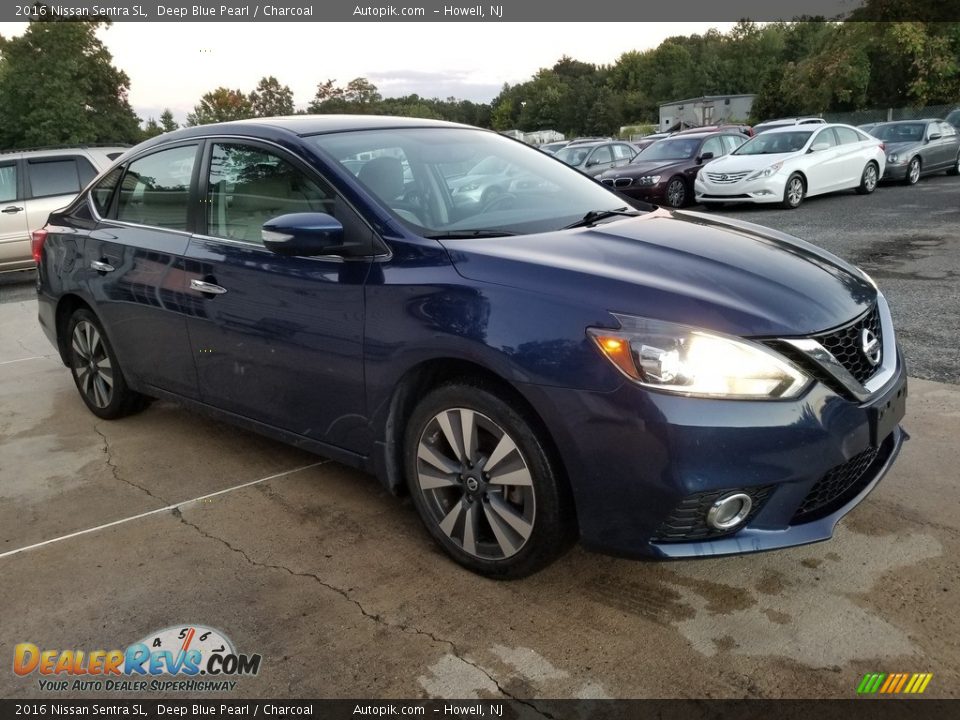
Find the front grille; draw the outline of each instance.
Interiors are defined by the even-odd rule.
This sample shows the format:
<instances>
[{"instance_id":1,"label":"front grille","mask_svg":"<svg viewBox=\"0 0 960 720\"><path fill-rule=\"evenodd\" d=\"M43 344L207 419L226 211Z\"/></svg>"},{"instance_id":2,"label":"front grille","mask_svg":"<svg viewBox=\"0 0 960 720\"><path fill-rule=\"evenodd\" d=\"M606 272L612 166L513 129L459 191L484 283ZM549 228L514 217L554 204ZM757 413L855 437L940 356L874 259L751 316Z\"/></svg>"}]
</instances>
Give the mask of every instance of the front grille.
<instances>
[{"instance_id":1,"label":"front grille","mask_svg":"<svg viewBox=\"0 0 960 720\"><path fill-rule=\"evenodd\" d=\"M882 462L889 453L889 441L880 448L870 448L855 456L846 462L831 469L814 485L793 517L792 524L797 524L814 521L833 513L858 494L868 485L875 475L873 470L875 462L880 457Z\"/></svg>"},{"instance_id":2,"label":"front grille","mask_svg":"<svg viewBox=\"0 0 960 720\"><path fill-rule=\"evenodd\" d=\"M655 534L654 541L661 542L684 542L711 539L735 533L747 524L761 508L773 489L770 485L757 488L750 488L734 491L748 494L753 502L752 509L745 522L738 527L731 530L720 530L709 527L706 522L707 513L717 499L733 491L729 489L699 493L685 497L666 520L662 523Z\"/></svg>"},{"instance_id":3,"label":"front grille","mask_svg":"<svg viewBox=\"0 0 960 720\"><path fill-rule=\"evenodd\" d=\"M745 171L743 172L724 173L708 172L706 174L707 178L712 182L716 184L732 184L738 182L747 176L750 171Z\"/></svg>"},{"instance_id":4,"label":"front grille","mask_svg":"<svg viewBox=\"0 0 960 720\"><path fill-rule=\"evenodd\" d=\"M882 347L883 341L879 309L875 304L870 311L857 321L839 330L826 334L813 336L814 339L821 343L856 380L863 385L879 368L880 364L874 365L869 361L863 349L862 334L865 329L870 330Z\"/></svg>"},{"instance_id":5,"label":"front grille","mask_svg":"<svg viewBox=\"0 0 960 720\"><path fill-rule=\"evenodd\" d=\"M627 187L631 185L633 181L631 177L619 177L617 178L604 178L600 181L606 185L614 187Z\"/></svg>"}]
</instances>

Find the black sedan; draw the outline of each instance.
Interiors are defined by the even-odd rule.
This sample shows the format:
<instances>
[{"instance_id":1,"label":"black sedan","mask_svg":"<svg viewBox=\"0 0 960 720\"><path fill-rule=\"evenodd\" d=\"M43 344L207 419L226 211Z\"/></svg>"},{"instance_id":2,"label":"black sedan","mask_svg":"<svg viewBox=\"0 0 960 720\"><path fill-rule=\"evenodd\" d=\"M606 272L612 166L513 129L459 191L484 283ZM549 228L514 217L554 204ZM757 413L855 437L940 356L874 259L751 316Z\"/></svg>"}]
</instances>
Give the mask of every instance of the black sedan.
<instances>
[{"instance_id":1,"label":"black sedan","mask_svg":"<svg viewBox=\"0 0 960 720\"><path fill-rule=\"evenodd\" d=\"M743 144L748 138L738 132L709 132L705 133L686 133L661 140L643 151L628 165L604 172L600 178L601 182L616 189L630 197L661 205L665 205L676 208L683 207L693 200L693 184L697 174L704 163L727 154Z\"/></svg>"}]
</instances>

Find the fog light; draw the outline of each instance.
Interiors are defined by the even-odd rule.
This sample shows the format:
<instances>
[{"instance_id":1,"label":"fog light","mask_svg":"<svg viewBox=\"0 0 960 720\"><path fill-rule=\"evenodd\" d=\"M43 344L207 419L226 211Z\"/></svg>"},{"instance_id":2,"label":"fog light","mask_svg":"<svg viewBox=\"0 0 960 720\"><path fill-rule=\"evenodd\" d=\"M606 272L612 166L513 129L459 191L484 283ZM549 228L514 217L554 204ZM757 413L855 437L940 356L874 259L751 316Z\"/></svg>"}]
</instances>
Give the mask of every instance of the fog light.
<instances>
[{"instance_id":1,"label":"fog light","mask_svg":"<svg viewBox=\"0 0 960 720\"><path fill-rule=\"evenodd\" d=\"M707 524L714 529L723 530L729 530L736 527L745 521L751 510L753 502L750 496L742 492L736 492L723 496L714 502L707 514Z\"/></svg>"}]
</instances>

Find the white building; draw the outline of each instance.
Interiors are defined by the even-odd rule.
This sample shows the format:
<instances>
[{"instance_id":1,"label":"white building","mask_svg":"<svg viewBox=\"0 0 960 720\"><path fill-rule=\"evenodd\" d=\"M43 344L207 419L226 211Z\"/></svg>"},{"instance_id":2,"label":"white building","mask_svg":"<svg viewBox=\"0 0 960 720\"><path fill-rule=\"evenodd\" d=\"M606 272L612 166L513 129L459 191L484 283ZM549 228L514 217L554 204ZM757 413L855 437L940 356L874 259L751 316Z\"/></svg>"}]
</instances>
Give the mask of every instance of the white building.
<instances>
[{"instance_id":1,"label":"white building","mask_svg":"<svg viewBox=\"0 0 960 720\"><path fill-rule=\"evenodd\" d=\"M700 126L721 124L731 122L745 122L750 116L755 95L751 94L729 95L707 96L671 102L659 105L659 131L665 131Z\"/></svg>"}]
</instances>

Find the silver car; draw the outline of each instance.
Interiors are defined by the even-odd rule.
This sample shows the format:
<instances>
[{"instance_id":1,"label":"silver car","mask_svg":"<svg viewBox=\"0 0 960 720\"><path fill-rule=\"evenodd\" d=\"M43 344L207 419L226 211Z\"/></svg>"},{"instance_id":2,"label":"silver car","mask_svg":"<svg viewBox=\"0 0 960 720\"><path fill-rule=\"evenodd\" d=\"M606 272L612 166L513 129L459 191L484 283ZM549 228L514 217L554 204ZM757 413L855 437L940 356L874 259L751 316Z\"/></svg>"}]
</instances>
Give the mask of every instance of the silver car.
<instances>
[{"instance_id":1,"label":"silver car","mask_svg":"<svg viewBox=\"0 0 960 720\"><path fill-rule=\"evenodd\" d=\"M67 205L83 187L126 151L124 147L85 147L0 152L0 272L31 269L35 264L31 249L31 233L45 224L50 213Z\"/></svg>"},{"instance_id":2,"label":"silver car","mask_svg":"<svg viewBox=\"0 0 960 720\"><path fill-rule=\"evenodd\" d=\"M879 124L870 131L872 135L883 141L887 155L887 163L883 179L901 181L909 185L915 184L921 176L945 171L952 175L960 174L960 134L950 123L936 119L891 122Z\"/></svg>"}]
</instances>

